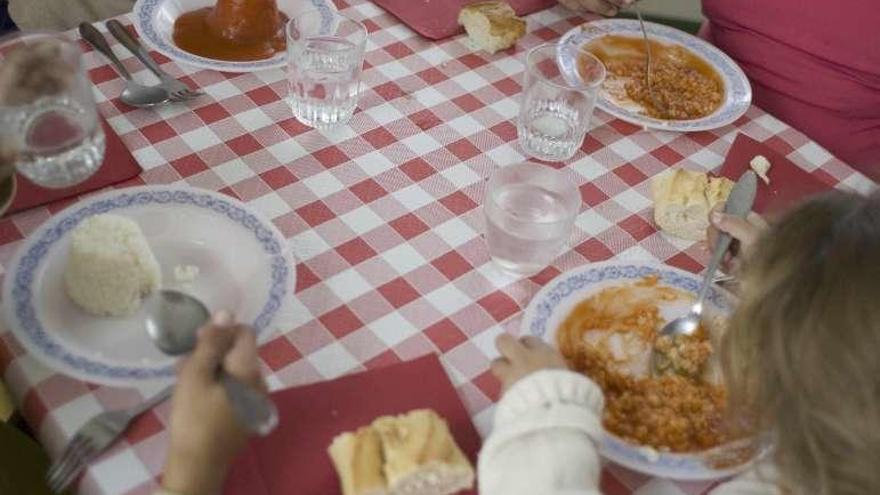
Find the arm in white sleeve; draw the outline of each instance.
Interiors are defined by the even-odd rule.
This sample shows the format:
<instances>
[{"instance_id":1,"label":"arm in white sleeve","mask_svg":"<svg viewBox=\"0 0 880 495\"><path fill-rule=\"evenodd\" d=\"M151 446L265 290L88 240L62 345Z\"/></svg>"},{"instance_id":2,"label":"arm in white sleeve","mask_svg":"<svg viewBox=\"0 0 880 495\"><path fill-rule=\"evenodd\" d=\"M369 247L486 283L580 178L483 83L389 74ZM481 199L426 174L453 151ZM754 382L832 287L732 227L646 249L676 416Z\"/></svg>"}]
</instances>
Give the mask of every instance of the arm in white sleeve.
<instances>
[{"instance_id":1,"label":"arm in white sleeve","mask_svg":"<svg viewBox=\"0 0 880 495\"><path fill-rule=\"evenodd\" d=\"M596 445L601 433L600 415L605 400L599 387L583 375L563 370L546 370L532 374L516 383L504 396L497 406L493 431L484 444L478 464L480 495L599 495L598 487L601 467Z\"/></svg>"}]
</instances>

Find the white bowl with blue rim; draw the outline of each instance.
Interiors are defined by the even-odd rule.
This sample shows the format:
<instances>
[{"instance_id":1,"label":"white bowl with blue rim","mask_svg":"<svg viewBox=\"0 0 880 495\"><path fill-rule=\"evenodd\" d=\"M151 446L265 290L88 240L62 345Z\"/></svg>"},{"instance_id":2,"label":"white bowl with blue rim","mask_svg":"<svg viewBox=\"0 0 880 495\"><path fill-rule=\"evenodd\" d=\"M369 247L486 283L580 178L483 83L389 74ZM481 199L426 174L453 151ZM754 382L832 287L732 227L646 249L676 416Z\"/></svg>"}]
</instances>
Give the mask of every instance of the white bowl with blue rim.
<instances>
[{"instance_id":1,"label":"white bowl with blue rim","mask_svg":"<svg viewBox=\"0 0 880 495\"><path fill-rule=\"evenodd\" d=\"M143 43L178 63L217 71L239 73L260 71L285 67L287 63L287 52L280 52L265 60L239 62L215 60L190 53L176 46L173 39L174 22L180 15L201 8L214 6L217 0L138 0L133 9L134 25ZM277 0L278 9L291 19L307 11L317 10L327 17L328 22L332 22L332 13L337 10L331 0Z\"/></svg>"},{"instance_id":2,"label":"white bowl with blue rim","mask_svg":"<svg viewBox=\"0 0 880 495\"><path fill-rule=\"evenodd\" d=\"M535 335L556 348L556 331L578 303L606 288L630 284L649 276L658 276L660 284L696 294L702 277L670 266L645 262L624 263L612 261L587 265L561 274L547 284L534 296L526 310L522 322L522 334ZM751 466L755 460L764 455L766 446L757 447L754 439L741 440L700 452L682 454L663 452L624 440L604 430L600 447L602 457L632 470L653 476L681 480L713 480L735 475ZM732 310L733 296L715 285L709 293L706 311L709 315L728 315ZM680 315L687 306L681 302L665 303L659 305L660 313L667 319Z\"/></svg>"},{"instance_id":3,"label":"white bowl with blue rim","mask_svg":"<svg viewBox=\"0 0 880 495\"><path fill-rule=\"evenodd\" d=\"M120 189L80 201L51 218L24 241L6 272L3 290L3 312L9 328L29 353L54 370L92 383L127 386L149 385L173 380L175 359L155 349L146 331L146 312L144 308L130 317L98 317L87 314L72 302L65 291L63 278L72 230L89 216L106 213L122 215L139 223L162 269L163 287L185 291L199 298L213 311L224 309L232 310L240 321L251 325L261 341L280 329L288 330L283 315L288 314L295 285L294 259L281 233L269 222L240 202L221 194L186 187L150 186ZM199 274L191 281L176 279L175 267L197 266Z\"/></svg>"},{"instance_id":4,"label":"white bowl with blue rim","mask_svg":"<svg viewBox=\"0 0 880 495\"><path fill-rule=\"evenodd\" d=\"M623 102L616 99L605 89L610 82L607 78L597 101L597 106L617 118L642 127L668 131L691 132L716 129L733 123L747 112L752 100L752 93L749 81L737 63L720 50L704 40L672 27L654 23L645 22L650 39L664 44L683 46L712 66L720 76L724 85L724 95L721 105L711 114L701 118L690 120L667 120L648 117L641 106L632 102ZM577 80L577 56L583 46L606 35L616 35L642 38L642 32L637 20L623 19L604 19L586 23L569 31L560 39L558 47L558 61L565 76Z\"/></svg>"}]
</instances>

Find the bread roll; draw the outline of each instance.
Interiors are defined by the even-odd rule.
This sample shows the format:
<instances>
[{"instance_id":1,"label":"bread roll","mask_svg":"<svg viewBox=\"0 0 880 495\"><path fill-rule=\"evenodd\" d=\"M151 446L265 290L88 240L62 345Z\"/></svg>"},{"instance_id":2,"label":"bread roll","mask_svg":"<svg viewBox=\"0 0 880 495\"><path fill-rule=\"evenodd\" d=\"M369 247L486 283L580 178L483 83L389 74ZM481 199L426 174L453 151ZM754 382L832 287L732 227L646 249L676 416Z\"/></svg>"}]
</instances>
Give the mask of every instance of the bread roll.
<instances>
[{"instance_id":1,"label":"bread roll","mask_svg":"<svg viewBox=\"0 0 880 495\"><path fill-rule=\"evenodd\" d=\"M361 428L356 432L340 434L330 446L329 452L340 478L344 495L450 495L472 487L474 482L474 471L469 461L456 444L445 421L432 410L422 409L398 416L385 416L378 418L369 426Z\"/></svg>"},{"instance_id":2,"label":"bread roll","mask_svg":"<svg viewBox=\"0 0 880 495\"><path fill-rule=\"evenodd\" d=\"M664 232L680 238L694 241L705 239L709 221L708 217L710 210L720 203L725 202L735 184L728 179L711 177L701 172L677 169L661 174L652 181L652 192L654 200L654 217L657 224Z\"/></svg>"},{"instance_id":3,"label":"bread roll","mask_svg":"<svg viewBox=\"0 0 880 495\"><path fill-rule=\"evenodd\" d=\"M492 54L511 47L526 33L526 22L517 16L513 8L504 1L482 1L465 6L459 13L458 21L465 29L472 43L479 48Z\"/></svg>"},{"instance_id":4,"label":"bread roll","mask_svg":"<svg viewBox=\"0 0 880 495\"><path fill-rule=\"evenodd\" d=\"M330 456L339 476L343 495L387 495L385 477L383 473L383 458L381 441L378 433L370 426L361 428L354 432L343 433L335 438L328 450Z\"/></svg>"},{"instance_id":5,"label":"bread roll","mask_svg":"<svg viewBox=\"0 0 880 495\"><path fill-rule=\"evenodd\" d=\"M445 421L433 411L425 409L413 411L403 416L378 418L373 424L382 440L383 451L385 458L384 472L391 493L395 495L448 495L472 487L474 480L474 472L469 462L455 442Z\"/></svg>"}]
</instances>

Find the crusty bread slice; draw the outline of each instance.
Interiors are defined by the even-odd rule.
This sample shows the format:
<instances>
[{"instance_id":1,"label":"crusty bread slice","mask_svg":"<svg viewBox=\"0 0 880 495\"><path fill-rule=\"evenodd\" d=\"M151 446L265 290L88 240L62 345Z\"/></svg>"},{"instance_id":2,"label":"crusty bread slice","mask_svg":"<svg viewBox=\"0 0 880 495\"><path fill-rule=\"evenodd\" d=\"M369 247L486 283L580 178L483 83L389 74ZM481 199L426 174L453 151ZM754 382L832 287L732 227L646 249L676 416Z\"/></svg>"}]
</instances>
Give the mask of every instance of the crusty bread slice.
<instances>
[{"instance_id":1,"label":"crusty bread slice","mask_svg":"<svg viewBox=\"0 0 880 495\"><path fill-rule=\"evenodd\" d=\"M387 485L383 471L383 456L380 435L370 426L361 428L354 432L343 433L335 438L328 450L340 479L343 495L387 495L386 487Z\"/></svg>"},{"instance_id":2,"label":"crusty bread slice","mask_svg":"<svg viewBox=\"0 0 880 495\"><path fill-rule=\"evenodd\" d=\"M385 416L378 418L369 426L363 427L353 433L344 433L335 438L330 447L329 452L340 478L344 495L451 495L474 486L474 469L453 438L446 422L432 410L422 409L398 416Z\"/></svg>"},{"instance_id":3,"label":"crusty bread slice","mask_svg":"<svg viewBox=\"0 0 880 495\"><path fill-rule=\"evenodd\" d=\"M385 462L384 471L388 484L390 493L394 495L449 495L472 487L474 482L474 472L470 463L456 444L445 421L432 410L422 409L400 416L379 418L372 424L381 437Z\"/></svg>"},{"instance_id":4,"label":"crusty bread slice","mask_svg":"<svg viewBox=\"0 0 880 495\"><path fill-rule=\"evenodd\" d=\"M459 14L458 21L465 29L472 43L479 48L492 54L511 47L526 33L526 22L517 16L513 8L507 3L503 1L481 1L464 6Z\"/></svg>"},{"instance_id":5,"label":"crusty bread slice","mask_svg":"<svg viewBox=\"0 0 880 495\"><path fill-rule=\"evenodd\" d=\"M730 179L713 177L701 172L678 169L658 175L652 182L652 192L654 200L654 217L657 224L665 233L688 240L703 240L706 236L706 231L709 226L709 212L718 204L726 201L734 184Z\"/></svg>"}]
</instances>

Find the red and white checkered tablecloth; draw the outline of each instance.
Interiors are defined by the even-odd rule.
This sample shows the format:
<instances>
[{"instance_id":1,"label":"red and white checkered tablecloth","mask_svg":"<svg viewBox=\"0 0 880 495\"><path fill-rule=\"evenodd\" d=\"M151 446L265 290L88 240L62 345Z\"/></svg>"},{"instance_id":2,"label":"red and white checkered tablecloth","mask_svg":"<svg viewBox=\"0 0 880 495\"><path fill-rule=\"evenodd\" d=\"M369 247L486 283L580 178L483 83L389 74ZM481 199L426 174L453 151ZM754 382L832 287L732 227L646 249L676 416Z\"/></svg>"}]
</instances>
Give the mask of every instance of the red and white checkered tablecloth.
<instances>
[{"instance_id":1,"label":"red and white checkered tablecloth","mask_svg":"<svg viewBox=\"0 0 880 495\"><path fill-rule=\"evenodd\" d=\"M283 98L287 91L283 70L237 75L181 67L159 56L165 70L203 89L208 94L190 105L148 110L129 109L116 100L124 85L100 54L89 52L85 59L96 86L100 109L146 171L128 185L183 183L236 196L273 221L286 237L297 258L296 308L285 323L286 332L273 338L259 350L272 388L288 387L413 358L426 353L440 353L479 429L486 434L499 387L488 371L495 336L504 331L518 333L520 313L540 286L562 271L609 258L655 260L697 272L706 258L703 245L674 241L657 233L651 219L650 178L671 166L711 170L719 166L737 131L766 142L830 185L865 191L872 183L795 130L754 106L734 125L714 131L689 134L647 132L597 111L593 128L578 154L562 168L579 186L585 205L577 220L571 250L538 275L521 281L499 272L490 263L481 234L485 180L496 168L526 159L516 141L515 123L525 49L556 38L583 20L558 7L529 17L529 32L513 53L477 54L459 37L440 43L424 40L367 0L336 0L338 7L366 24L370 32L359 109L347 127L323 133L296 122ZM52 372L28 356L5 328L0 335L0 371L19 401L25 416L54 455L88 417L105 409L131 405L150 392L94 386ZM164 457L168 404L140 419L129 436L91 467L79 486L82 494L148 494L156 487ZM670 483L609 466L602 482L606 494L700 494L710 486L704 483ZM22 239L69 201L0 220L0 264L7 263ZM148 79L146 71L117 44L114 49L137 78Z\"/></svg>"}]
</instances>

